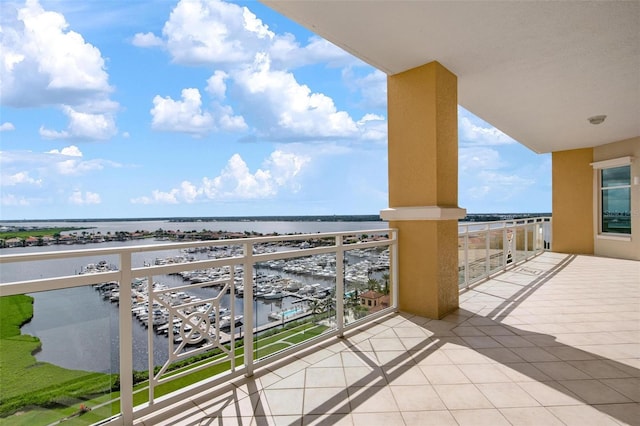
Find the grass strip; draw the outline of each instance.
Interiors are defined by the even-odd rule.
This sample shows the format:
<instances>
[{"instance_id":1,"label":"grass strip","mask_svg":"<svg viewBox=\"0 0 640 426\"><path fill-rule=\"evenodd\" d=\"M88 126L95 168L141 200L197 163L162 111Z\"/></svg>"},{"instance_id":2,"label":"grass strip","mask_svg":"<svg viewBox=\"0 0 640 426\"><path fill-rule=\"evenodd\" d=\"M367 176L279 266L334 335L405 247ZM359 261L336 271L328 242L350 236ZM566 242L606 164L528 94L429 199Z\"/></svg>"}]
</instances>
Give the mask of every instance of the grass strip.
<instances>
[{"instance_id":1,"label":"grass strip","mask_svg":"<svg viewBox=\"0 0 640 426\"><path fill-rule=\"evenodd\" d=\"M112 384L112 377L105 374L65 369L46 362L38 362L34 356L42 343L35 337L21 334L20 327L31 319L33 314L33 298L25 295L0 297L0 390L0 417L4 417L24 407L31 406L42 406L49 407L73 405L78 401L87 399L100 394L108 393Z\"/></svg>"}]
</instances>

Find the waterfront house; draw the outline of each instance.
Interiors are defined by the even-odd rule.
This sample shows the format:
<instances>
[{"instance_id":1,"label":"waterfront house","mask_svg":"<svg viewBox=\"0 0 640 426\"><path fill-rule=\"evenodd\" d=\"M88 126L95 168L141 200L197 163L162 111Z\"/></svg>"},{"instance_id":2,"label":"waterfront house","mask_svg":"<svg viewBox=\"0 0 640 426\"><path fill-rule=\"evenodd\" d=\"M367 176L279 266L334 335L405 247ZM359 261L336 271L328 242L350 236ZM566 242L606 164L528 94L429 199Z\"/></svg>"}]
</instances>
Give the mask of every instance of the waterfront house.
<instances>
[{"instance_id":1,"label":"waterfront house","mask_svg":"<svg viewBox=\"0 0 640 426\"><path fill-rule=\"evenodd\" d=\"M376 307L379 305L384 294L377 292L373 290L369 290L360 294L360 304L365 307L372 308Z\"/></svg>"}]
</instances>

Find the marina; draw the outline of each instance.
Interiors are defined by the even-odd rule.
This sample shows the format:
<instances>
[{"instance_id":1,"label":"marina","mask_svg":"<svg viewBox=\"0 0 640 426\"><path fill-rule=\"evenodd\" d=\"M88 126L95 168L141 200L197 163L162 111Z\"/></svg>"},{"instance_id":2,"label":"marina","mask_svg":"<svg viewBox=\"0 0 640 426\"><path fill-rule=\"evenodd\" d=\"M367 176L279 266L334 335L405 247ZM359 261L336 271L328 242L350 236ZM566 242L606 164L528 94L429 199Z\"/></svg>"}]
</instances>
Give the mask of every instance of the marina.
<instances>
[{"instance_id":1,"label":"marina","mask_svg":"<svg viewBox=\"0 0 640 426\"><path fill-rule=\"evenodd\" d=\"M104 294L96 288L74 288L34 294L34 315L31 321L22 327L22 333L38 337L42 343L42 350L36 354L37 359L67 368L103 372L117 371L119 359L117 305L119 292L112 283L102 289ZM231 328L219 330L220 343L242 335L248 326L257 333L312 315L310 301L326 298L335 286L335 256L321 255L254 264L253 324L236 323L232 333ZM219 297L220 317L228 316L233 308L234 316L243 315L244 292L241 269L195 269L189 274L176 274L153 277L152 281L164 285L169 291L184 292L197 302ZM169 343L179 345L170 338L169 321L164 312L157 312L154 329L152 304L152 328L155 332L148 336L149 319L148 306L144 321L134 320L133 336L134 370L146 370L148 365L149 341L152 346L154 365L161 365L169 356ZM41 262L35 269L23 270L14 265L1 271L3 282L51 276L62 273L70 275L110 269L118 260L114 258L87 259L83 263L63 262L55 260ZM192 252L166 251L134 253L132 261L134 266L187 262L233 256L238 247L230 242L225 250L196 250ZM303 223L230 222L223 224L234 229L252 230L251 225L266 232L270 225L296 233L315 232L333 226L339 230L356 228L367 229L386 226L385 222L313 222ZM364 271L375 266L380 259L354 249L348 252L345 274L345 283L348 289L366 282L367 275ZM68 246L27 247L2 250L8 254L12 252L68 250ZM94 342L89 348L90 354L69 352L74 339ZM141 241L107 242L99 245L107 247L147 244L159 244L154 239ZM220 281L228 280L233 273L233 292L220 293L222 287ZM153 221L149 226L180 227L187 230L186 223L159 224ZM265 252L295 249L290 246L282 247L264 245ZM145 229L145 222L126 223L130 228ZM144 303L144 296L138 291L135 303ZM109 231L108 222L97 226L105 232ZM372 270L372 274L379 277L381 272ZM190 225L202 229L203 223ZM70 345L60 345L60 341L68 341ZM201 285L208 280L215 285ZM161 327L166 326L166 334Z\"/></svg>"}]
</instances>

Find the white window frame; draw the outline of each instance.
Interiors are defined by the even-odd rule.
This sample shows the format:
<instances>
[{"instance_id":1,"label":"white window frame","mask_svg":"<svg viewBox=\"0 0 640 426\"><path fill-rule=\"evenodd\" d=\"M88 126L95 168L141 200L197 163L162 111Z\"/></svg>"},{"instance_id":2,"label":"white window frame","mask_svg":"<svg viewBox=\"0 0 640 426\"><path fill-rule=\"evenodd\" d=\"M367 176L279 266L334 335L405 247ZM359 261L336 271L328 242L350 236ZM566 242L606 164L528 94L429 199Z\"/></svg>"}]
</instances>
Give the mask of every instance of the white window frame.
<instances>
[{"instance_id":1,"label":"white window frame","mask_svg":"<svg viewBox=\"0 0 640 426\"><path fill-rule=\"evenodd\" d=\"M605 169L628 166L631 170L631 164L634 158L630 156L617 158L591 163L592 166L596 175L594 189L596 193L597 206L594 206L595 219L597 220L596 233L598 239L605 239L627 241L631 240L631 234L627 234L608 232L603 232L602 227L602 190L602 170ZM632 176L630 172L630 180L628 185L623 185L612 187L607 187L606 190L628 188L629 190L629 195L631 199Z\"/></svg>"}]
</instances>

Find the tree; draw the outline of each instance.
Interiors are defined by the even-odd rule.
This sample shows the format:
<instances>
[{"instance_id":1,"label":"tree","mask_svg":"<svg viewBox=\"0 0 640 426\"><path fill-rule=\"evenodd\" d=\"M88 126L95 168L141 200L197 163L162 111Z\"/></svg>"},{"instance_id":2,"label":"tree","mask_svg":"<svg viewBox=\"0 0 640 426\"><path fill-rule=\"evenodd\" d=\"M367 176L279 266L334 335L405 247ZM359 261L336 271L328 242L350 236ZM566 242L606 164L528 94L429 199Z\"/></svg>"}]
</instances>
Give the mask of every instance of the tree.
<instances>
[{"instance_id":1,"label":"tree","mask_svg":"<svg viewBox=\"0 0 640 426\"><path fill-rule=\"evenodd\" d=\"M371 278L367 281L367 289L370 290L375 291L379 291L380 289L380 284L378 280Z\"/></svg>"},{"instance_id":2,"label":"tree","mask_svg":"<svg viewBox=\"0 0 640 426\"><path fill-rule=\"evenodd\" d=\"M386 272L382 274L382 278L384 281L383 291L382 292L386 295L388 295L390 293L389 282L390 277L389 273Z\"/></svg>"}]
</instances>

